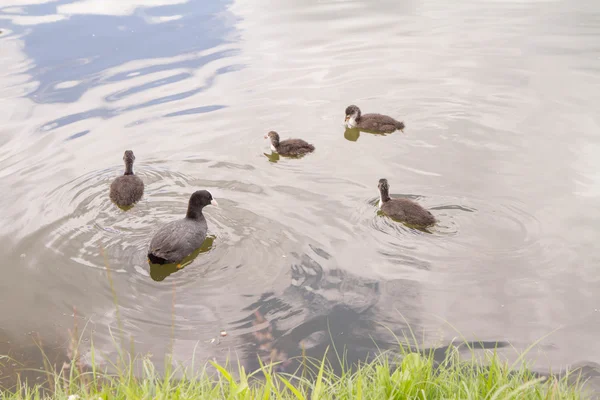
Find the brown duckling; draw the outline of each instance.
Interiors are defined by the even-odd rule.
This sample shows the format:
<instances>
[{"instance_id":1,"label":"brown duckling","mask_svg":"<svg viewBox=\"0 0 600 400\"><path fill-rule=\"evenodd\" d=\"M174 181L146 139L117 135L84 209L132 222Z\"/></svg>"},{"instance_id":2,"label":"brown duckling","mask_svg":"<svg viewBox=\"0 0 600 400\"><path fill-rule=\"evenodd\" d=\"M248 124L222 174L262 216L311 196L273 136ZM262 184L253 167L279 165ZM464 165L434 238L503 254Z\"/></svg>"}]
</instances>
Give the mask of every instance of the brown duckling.
<instances>
[{"instance_id":1,"label":"brown duckling","mask_svg":"<svg viewBox=\"0 0 600 400\"><path fill-rule=\"evenodd\" d=\"M354 105L349 105L345 111L345 123L346 127L351 129L356 128L362 130L380 133L391 133L398 129L399 130L403 131L405 125L404 123L393 118L385 115L373 113L362 115L358 106Z\"/></svg>"},{"instance_id":2,"label":"brown duckling","mask_svg":"<svg viewBox=\"0 0 600 400\"><path fill-rule=\"evenodd\" d=\"M315 148L313 145L301 139L287 139L280 142L280 137L278 133L274 131L270 131L264 138L270 138L272 151L284 156L298 156L313 152Z\"/></svg>"},{"instance_id":3,"label":"brown duckling","mask_svg":"<svg viewBox=\"0 0 600 400\"><path fill-rule=\"evenodd\" d=\"M144 183L139 177L134 174L133 169L133 165L135 157L131 150L127 150L124 154L123 159L125 163L125 170L124 175L118 177L111 183L110 190L110 197L112 201L120 207L128 207L140 200L144 192Z\"/></svg>"},{"instance_id":4,"label":"brown duckling","mask_svg":"<svg viewBox=\"0 0 600 400\"><path fill-rule=\"evenodd\" d=\"M315 150L315 146L301 139L288 139L280 141L279 139L279 135L276 131L271 131L265 135L265 139L270 137L271 141L271 150L283 156L298 156L309 153L313 152Z\"/></svg>"},{"instance_id":5,"label":"brown duckling","mask_svg":"<svg viewBox=\"0 0 600 400\"><path fill-rule=\"evenodd\" d=\"M378 187L380 195L379 207L383 213L395 220L406 223L413 226L423 228L433 225L437 221L431 213L415 202L409 199L397 198L392 199L389 195L389 185L387 179L380 179L379 182Z\"/></svg>"}]
</instances>

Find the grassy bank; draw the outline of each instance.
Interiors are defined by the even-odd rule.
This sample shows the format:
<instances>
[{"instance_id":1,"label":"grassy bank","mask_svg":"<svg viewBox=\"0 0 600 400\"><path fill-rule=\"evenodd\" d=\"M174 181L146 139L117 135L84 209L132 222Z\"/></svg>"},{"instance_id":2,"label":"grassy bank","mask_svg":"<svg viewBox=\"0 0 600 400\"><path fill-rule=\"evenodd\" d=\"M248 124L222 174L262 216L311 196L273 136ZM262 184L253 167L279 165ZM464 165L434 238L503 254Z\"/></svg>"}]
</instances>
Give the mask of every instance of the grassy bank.
<instances>
[{"instance_id":1,"label":"grassy bank","mask_svg":"<svg viewBox=\"0 0 600 400\"><path fill-rule=\"evenodd\" d=\"M257 371L249 372L239 365L233 368L209 362L196 372L192 373L193 368L168 368L166 374L159 374L150 359L142 358L111 366L117 373L109 373L95 366L84 371L74 362L58 373L45 371L47 380L43 385L54 394L40 395L39 386L33 387L22 382L10 391L3 391L0 398L13 400L51 398L57 399L108 399L356 399L585 399L581 392L581 385L574 375L558 377L539 377L518 360L519 367L508 365L493 351L486 352L484 359L459 360L457 351L451 350L442 362L435 362L433 355L410 353L399 356L382 355L375 360L336 375L326 361L312 362L306 359L299 361L300 368L295 375L275 373L272 366L264 365Z\"/></svg>"}]
</instances>

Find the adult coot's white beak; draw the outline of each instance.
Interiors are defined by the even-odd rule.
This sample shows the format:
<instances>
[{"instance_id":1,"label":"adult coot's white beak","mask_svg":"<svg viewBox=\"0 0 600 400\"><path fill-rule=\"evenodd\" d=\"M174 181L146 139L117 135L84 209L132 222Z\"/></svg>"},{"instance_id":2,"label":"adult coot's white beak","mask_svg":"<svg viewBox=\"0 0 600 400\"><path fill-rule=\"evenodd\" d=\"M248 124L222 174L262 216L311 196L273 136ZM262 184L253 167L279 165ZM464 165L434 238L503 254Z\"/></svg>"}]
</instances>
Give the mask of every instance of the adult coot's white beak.
<instances>
[{"instance_id":1,"label":"adult coot's white beak","mask_svg":"<svg viewBox=\"0 0 600 400\"><path fill-rule=\"evenodd\" d=\"M211 201L211 205L219 207L218 206L218 204L216 200L212 199Z\"/></svg>"}]
</instances>

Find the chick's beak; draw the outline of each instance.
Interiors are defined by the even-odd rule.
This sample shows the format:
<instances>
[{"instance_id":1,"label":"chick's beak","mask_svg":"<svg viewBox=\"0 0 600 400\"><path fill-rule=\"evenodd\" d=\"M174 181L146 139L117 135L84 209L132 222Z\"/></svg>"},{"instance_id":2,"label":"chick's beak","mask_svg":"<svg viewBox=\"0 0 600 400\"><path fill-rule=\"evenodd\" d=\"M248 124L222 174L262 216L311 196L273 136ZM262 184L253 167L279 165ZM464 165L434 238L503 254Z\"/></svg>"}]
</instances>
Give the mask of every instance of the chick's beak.
<instances>
[{"instance_id":1,"label":"chick's beak","mask_svg":"<svg viewBox=\"0 0 600 400\"><path fill-rule=\"evenodd\" d=\"M345 121L346 123L349 119L350 117L351 116L347 115L345 117Z\"/></svg>"}]
</instances>

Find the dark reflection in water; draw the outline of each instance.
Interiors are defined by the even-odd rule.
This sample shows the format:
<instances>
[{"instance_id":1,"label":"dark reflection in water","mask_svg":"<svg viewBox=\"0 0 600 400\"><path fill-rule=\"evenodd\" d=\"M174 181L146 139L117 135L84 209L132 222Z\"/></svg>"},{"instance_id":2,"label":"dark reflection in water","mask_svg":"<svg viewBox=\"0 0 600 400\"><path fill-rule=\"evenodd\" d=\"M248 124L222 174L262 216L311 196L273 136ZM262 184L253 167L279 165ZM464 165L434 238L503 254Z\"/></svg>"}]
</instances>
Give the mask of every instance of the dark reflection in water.
<instances>
[{"instance_id":1,"label":"dark reflection in water","mask_svg":"<svg viewBox=\"0 0 600 400\"><path fill-rule=\"evenodd\" d=\"M63 357L75 307L78 323L88 326L103 364L116 355L111 332L121 333L139 354L153 353L158 366L171 351L176 360L224 359L240 350L249 364L272 353L291 371L302 349L318 358L329 344L347 350L347 360L370 358L379 349L394 349L411 327L426 348L444 348L457 336L489 345L508 342L519 350L559 327L545 342L539 368L600 361L596 343L600 330L598 262L600 169L597 105L600 101L599 3L594 1L567 2L393 1L318 1L292 2L175 0L103 2L35 0L0 4L0 127L1 239L0 326L7 340L0 349L28 360L35 332ZM163 223L184 214L190 193L200 189L209 189L221 207L206 211L210 238L183 270L149 266L145 255L152 233ZM426 234L377 214L377 181L384 176L393 181L397 191L431 210L439 222ZM352 102L388 115L402 115L410 131L378 136L342 128L340 116ZM123 169L117 161L127 148L137 155L136 171L147 186L143 200L125 212L110 204L109 184ZM296 132L318 148L312 155L295 161L270 153L262 135L274 127ZM3 376L15 373L13 367L2 366Z\"/></svg>"},{"instance_id":2,"label":"dark reflection in water","mask_svg":"<svg viewBox=\"0 0 600 400\"><path fill-rule=\"evenodd\" d=\"M394 133L382 133L374 131L364 130L356 128L346 128L344 132L344 138L349 141L354 142L358 141L359 138L361 133L365 133L369 135L385 137L386 136L392 135ZM398 133L403 133L402 131L398 131Z\"/></svg>"},{"instance_id":3,"label":"dark reflection in water","mask_svg":"<svg viewBox=\"0 0 600 400\"><path fill-rule=\"evenodd\" d=\"M349 141L354 142L358 141L358 140L360 136L360 130L355 128L353 129L349 129L347 127L344 133L344 138Z\"/></svg>"},{"instance_id":4,"label":"dark reflection in water","mask_svg":"<svg viewBox=\"0 0 600 400\"><path fill-rule=\"evenodd\" d=\"M236 322L236 329L255 327L254 331L246 335L248 343L255 343L254 347L249 347L246 357L251 367L258 367L257 355L265 361L280 361L284 370L289 365L292 359L301 355L304 349L306 355L318 358L324 354L326 347L334 343L341 349L352 348L349 363L362 359L371 354L376 334L381 333L380 328L372 318L377 313L378 304L386 299L379 281L361 279L338 269L325 272L320 264L307 255L299 256L299 263L292 265L292 284L280 294L272 293L265 293L255 302L244 308L252 313L245 318ZM406 297L406 306L410 319L393 327L393 331L401 333L407 322L411 323L414 329L419 330L417 289L414 282L391 282L387 285L396 285ZM378 337L376 342L387 347L383 337ZM292 321L303 321L296 326ZM394 298L395 303L403 300Z\"/></svg>"},{"instance_id":5,"label":"dark reflection in water","mask_svg":"<svg viewBox=\"0 0 600 400\"><path fill-rule=\"evenodd\" d=\"M379 355L372 350L375 345L381 351L392 351L399 354L401 345L414 351L432 352L437 363L443 361L448 347L424 348L413 341L423 331L419 321L420 303L418 284L409 280L401 280L384 283L364 280L351 276L340 270L332 270L327 274L310 258L304 256L301 265L294 265L292 275L294 283L279 296L272 293L264 293L260 298L244 309L253 312L249 316L237 322L237 329L251 328L253 332L245 335L245 341L251 344L247 349L245 357L248 369L253 370L260 368L260 363L277 363L277 371L292 373L298 370L305 357L311 360L320 360L329 348L328 361L337 373L364 360L371 360ZM504 341L492 342L480 341L465 344L474 350L485 349L501 349L510 345ZM301 313L301 325L288 327L286 320ZM395 315L387 313L391 301L396 305ZM382 315L387 315L387 319L381 319Z\"/></svg>"},{"instance_id":6,"label":"dark reflection in water","mask_svg":"<svg viewBox=\"0 0 600 400\"><path fill-rule=\"evenodd\" d=\"M263 153L266 156L269 161L270 162L275 163L279 161L281 157L278 153L274 152L269 153L271 154Z\"/></svg>"},{"instance_id":7,"label":"dark reflection in water","mask_svg":"<svg viewBox=\"0 0 600 400\"><path fill-rule=\"evenodd\" d=\"M282 159L286 160L298 160L308 156L310 156L310 154L295 155L280 155L279 153L275 152L271 152L270 154L264 153L262 154L272 163L276 163Z\"/></svg>"}]
</instances>

